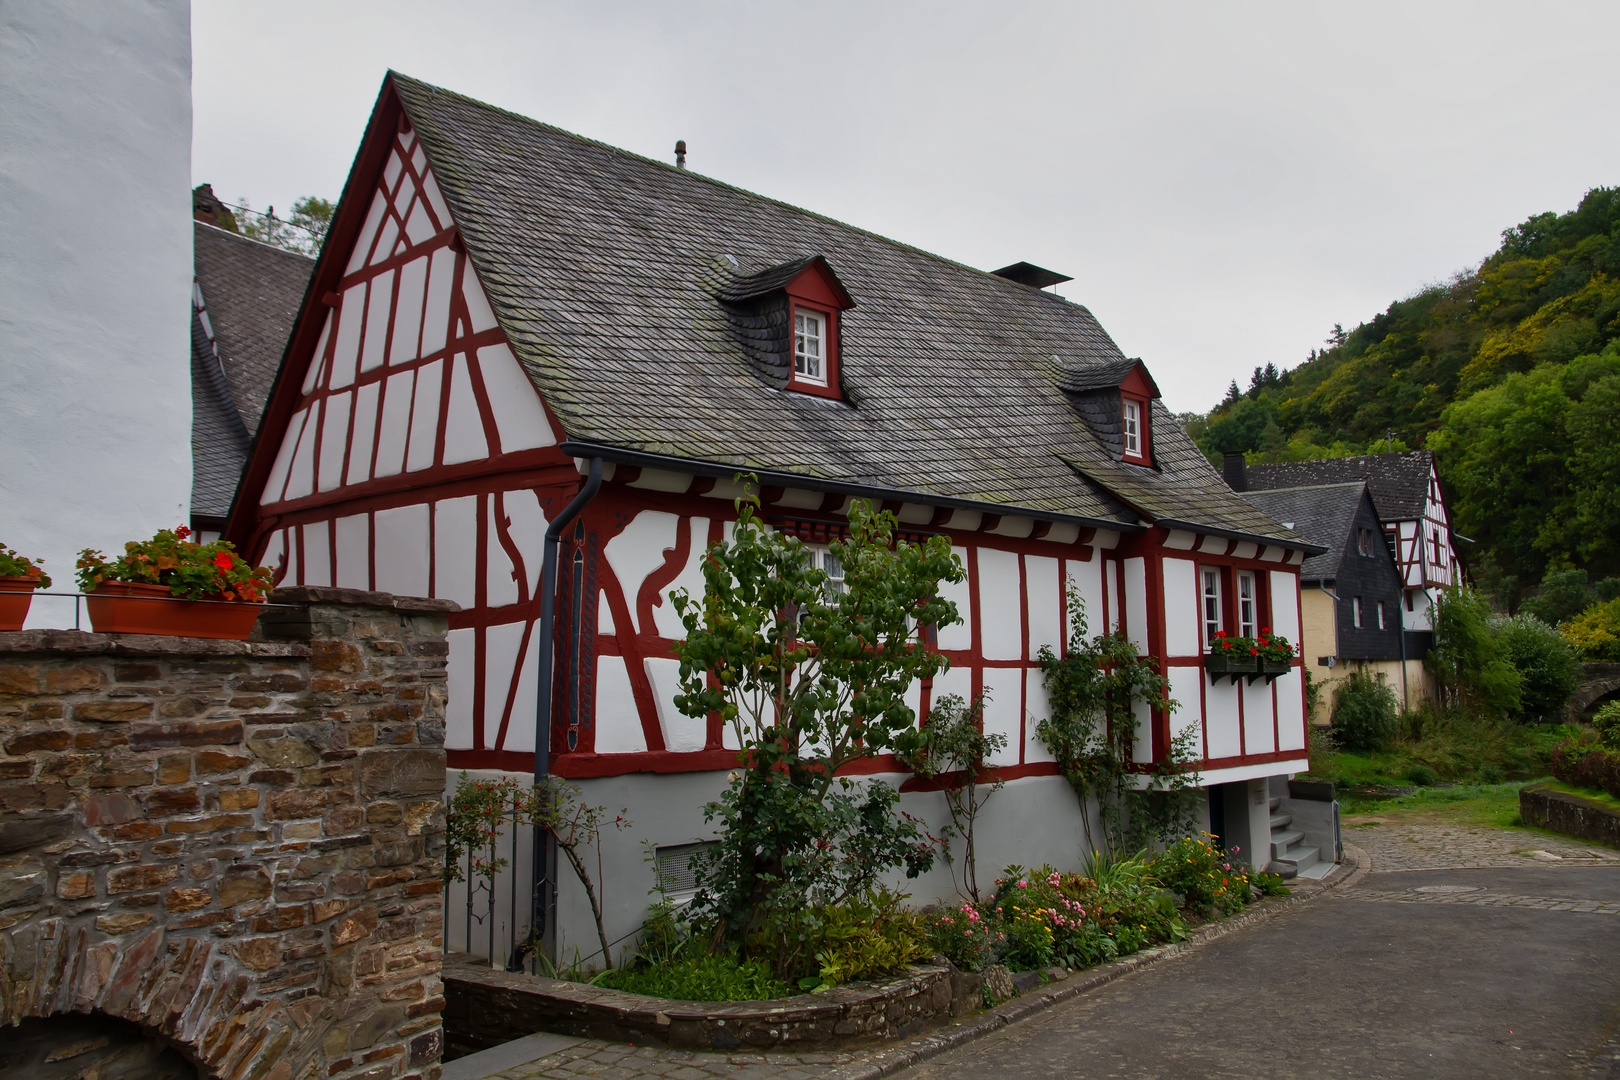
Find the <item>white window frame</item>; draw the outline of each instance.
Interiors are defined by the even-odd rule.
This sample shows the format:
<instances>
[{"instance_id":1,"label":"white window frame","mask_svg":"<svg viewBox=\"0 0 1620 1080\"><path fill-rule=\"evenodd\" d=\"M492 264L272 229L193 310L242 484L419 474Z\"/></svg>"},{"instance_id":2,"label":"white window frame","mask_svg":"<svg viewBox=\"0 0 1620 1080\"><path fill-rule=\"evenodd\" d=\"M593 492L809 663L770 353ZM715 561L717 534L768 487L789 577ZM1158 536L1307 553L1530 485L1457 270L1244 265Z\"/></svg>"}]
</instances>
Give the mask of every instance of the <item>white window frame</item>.
<instances>
[{"instance_id":1,"label":"white window frame","mask_svg":"<svg viewBox=\"0 0 1620 1080\"><path fill-rule=\"evenodd\" d=\"M827 354L829 317L824 313L814 309L795 306L793 310L794 332L794 378L799 381L818 386L828 386L828 359Z\"/></svg>"},{"instance_id":2,"label":"white window frame","mask_svg":"<svg viewBox=\"0 0 1620 1080\"><path fill-rule=\"evenodd\" d=\"M1251 571L1238 571L1236 576L1238 599L1238 633L1240 637L1254 637L1259 626L1257 609L1258 601L1255 574Z\"/></svg>"},{"instance_id":3,"label":"white window frame","mask_svg":"<svg viewBox=\"0 0 1620 1080\"><path fill-rule=\"evenodd\" d=\"M1352 620L1354 628L1362 628L1362 598L1359 596L1352 596Z\"/></svg>"},{"instance_id":4,"label":"white window frame","mask_svg":"<svg viewBox=\"0 0 1620 1080\"><path fill-rule=\"evenodd\" d=\"M1385 603L1382 599L1376 602L1377 625L1379 630L1385 630L1386 626Z\"/></svg>"},{"instance_id":5,"label":"white window frame","mask_svg":"<svg viewBox=\"0 0 1620 1080\"><path fill-rule=\"evenodd\" d=\"M1200 583L1201 621L1204 632L1206 650L1212 647L1218 631L1223 629L1223 611L1220 569L1213 567L1200 567Z\"/></svg>"},{"instance_id":6,"label":"white window frame","mask_svg":"<svg viewBox=\"0 0 1620 1080\"><path fill-rule=\"evenodd\" d=\"M1122 419L1122 426L1125 456L1143 458L1141 443L1141 403L1127 398L1123 400Z\"/></svg>"}]
</instances>

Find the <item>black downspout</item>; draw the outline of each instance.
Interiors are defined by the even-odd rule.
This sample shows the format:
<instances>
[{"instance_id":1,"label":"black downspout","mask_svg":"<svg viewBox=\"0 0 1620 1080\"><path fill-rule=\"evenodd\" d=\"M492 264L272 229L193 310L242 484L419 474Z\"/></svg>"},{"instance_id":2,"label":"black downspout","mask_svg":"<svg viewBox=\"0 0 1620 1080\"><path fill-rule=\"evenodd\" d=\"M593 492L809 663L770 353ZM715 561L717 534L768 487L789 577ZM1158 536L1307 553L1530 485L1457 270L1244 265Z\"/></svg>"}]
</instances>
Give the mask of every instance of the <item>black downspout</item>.
<instances>
[{"instance_id":1,"label":"black downspout","mask_svg":"<svg viewBox=\"0 0 1620 1080\"><path fill-rule=\"evenodd\" d=\"M602 458L592 457L586 482L570 503L549 525L544 535L540 589L541 612L538 630L534 783L538 787L549 772L549 745L551 729L555 601L558 553L562 533L599 491L602 480ZM537 954L544 934L548 932L555 884L551 870L552 854L549 838L538 829L534 832L529 950ZM509 971L522 971L525 950L515 947L507 966Z\"/></svg>"}]
</instances>

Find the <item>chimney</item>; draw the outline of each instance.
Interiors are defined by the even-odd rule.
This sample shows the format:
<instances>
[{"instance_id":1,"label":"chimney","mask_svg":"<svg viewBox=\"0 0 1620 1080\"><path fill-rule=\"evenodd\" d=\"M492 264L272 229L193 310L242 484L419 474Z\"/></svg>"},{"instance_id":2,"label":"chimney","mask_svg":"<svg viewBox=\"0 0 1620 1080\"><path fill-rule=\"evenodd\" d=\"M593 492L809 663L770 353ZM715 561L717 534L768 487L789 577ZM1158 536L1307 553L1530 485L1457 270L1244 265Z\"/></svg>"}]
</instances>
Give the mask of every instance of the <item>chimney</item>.
<instances>
[{"instance_id":1,"label":"chimney","mask_svg":"<svg viewBox=\"0 0 1620 1080\"><path fill-rule=\"evenodd\" d=\"M686 159L687 147L684 140L677 140L675 145L676 167L684 170L686 167Z\"/></svg>"},{"instance_id":2,"label":"chimney","mask_svg":"<svg viewBox=\"0 0 1620 1080\"><path fill-rule=\"evenodd\" d=\"M1245 455L1241 453L1224 453L1222 464L1222 476L1227 485L1235 492L1244 492L1248 490Z\"/></svg>"}]
</instances>

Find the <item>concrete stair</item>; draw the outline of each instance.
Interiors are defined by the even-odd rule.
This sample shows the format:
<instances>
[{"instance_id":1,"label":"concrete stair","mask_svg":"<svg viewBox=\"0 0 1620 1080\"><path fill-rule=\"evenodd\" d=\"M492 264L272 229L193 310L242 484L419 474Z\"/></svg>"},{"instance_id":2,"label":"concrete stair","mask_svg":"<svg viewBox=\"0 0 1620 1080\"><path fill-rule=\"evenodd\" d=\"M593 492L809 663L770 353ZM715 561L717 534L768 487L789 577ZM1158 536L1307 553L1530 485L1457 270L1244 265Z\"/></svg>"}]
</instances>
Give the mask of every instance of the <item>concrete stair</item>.
<instances>
[{"instance_id":1,"label":"concrete stair","mask_svg":"<svg viewBox=\"0 0 1620 1080\"><path fill-rule=\"evenodd\" d=\"M1292 816L1280 811L1281 797L1273 796L1269 799L1271 859L1274 864L1282 864L1284 877L1291 877L1316 865L1320 860L1320 853L1317 847L1302 844L1304 833L1297 829L1291 828Z\"/></svg>"}]
</instances>

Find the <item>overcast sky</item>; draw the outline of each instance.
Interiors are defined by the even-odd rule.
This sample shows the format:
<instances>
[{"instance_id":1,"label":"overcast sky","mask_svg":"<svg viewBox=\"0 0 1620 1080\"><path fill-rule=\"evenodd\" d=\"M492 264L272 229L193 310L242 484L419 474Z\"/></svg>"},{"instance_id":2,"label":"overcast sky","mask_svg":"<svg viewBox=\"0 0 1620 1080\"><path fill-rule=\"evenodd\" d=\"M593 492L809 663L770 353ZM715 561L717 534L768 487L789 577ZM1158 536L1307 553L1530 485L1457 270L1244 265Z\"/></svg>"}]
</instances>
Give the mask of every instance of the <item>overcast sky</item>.
<instances>
[{"instance_id":1,"label":"overcast sky","mask_svg":"<svg viewBox=\"0 0 1620 1080\"><path fill-rule=\"evenodd\" d=\"M1589 187L1620 185L1620 3L1085 3L831 2L788 4L616 0L590 3L193 1L194 176L222 197L285 210L302 194L338 197L383 75L388 67L644 155L670 160L676 138L688 141L692 169L988 270L1023 259L1074 277L1057 291L1091 308L1126 353L1147 360L1172 410L1205 410L1257 364L1297 365L1333 328L1365 321L1393 300L1475 264L1497 246L1500 231L1538 211L1572 209Z\"/></svg>"}]
</instances>

